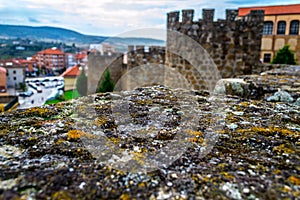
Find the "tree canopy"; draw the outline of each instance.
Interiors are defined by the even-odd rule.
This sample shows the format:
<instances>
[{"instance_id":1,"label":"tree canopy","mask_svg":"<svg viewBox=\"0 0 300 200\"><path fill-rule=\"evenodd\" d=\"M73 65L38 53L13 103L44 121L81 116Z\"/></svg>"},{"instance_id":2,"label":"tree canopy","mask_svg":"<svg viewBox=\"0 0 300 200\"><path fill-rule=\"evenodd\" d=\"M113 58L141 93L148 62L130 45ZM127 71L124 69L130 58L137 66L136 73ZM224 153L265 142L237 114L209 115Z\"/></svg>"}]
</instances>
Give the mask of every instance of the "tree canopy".
<instances>
[{"instance_id":1,"label":"tree canopy","mask_svg":"<svg viewBox=\"0 0 300 200\"><path fill-rule=\"evenodd\" d=\"M108 92L112 92L114 89L114 83L111 77L109 69L108 71L107 69L104 73L104 77L102 81L101 81L97 90L97 92L103 92L101 93Z\"/></svg>"},{"instance_id":2,"label":"tree canopy","mask_svg":"<svg viewBox=\"0 0 300 200\"><path fill-rule=\"evenodd\" d=\"M294 53L289 49L289 45L285 45L283 48L279 49L272 61L272 64L289 64L293 65L296 64L295 58L294 57Z\"/></svg>"}]
</instances>

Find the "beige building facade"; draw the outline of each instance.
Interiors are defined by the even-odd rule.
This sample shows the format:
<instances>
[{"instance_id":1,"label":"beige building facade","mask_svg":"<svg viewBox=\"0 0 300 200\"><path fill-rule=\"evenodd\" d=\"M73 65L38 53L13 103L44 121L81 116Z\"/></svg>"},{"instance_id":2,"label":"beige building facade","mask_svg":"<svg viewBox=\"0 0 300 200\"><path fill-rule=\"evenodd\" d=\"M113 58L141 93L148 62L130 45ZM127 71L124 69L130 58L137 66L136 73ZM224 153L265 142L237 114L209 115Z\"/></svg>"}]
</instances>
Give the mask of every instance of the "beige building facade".
<instances>
[{"instance_id":1,"label":"beige building facade","mask_svg":"<svg viewBox=\"0 0 300 200\"><path fill-rule=\"evenodd\" d=\"M239 17L244 16L252 10L265 10L264 25L260 56L261 60L265 63L270 63L276 54L278 50L286 45L289 45L291 50L294 52L296 61L300 65L300 33L299 29L300 19L300 4L293 5L269 6L257 7L239 8Z\"/></svg>"}]
</instances>

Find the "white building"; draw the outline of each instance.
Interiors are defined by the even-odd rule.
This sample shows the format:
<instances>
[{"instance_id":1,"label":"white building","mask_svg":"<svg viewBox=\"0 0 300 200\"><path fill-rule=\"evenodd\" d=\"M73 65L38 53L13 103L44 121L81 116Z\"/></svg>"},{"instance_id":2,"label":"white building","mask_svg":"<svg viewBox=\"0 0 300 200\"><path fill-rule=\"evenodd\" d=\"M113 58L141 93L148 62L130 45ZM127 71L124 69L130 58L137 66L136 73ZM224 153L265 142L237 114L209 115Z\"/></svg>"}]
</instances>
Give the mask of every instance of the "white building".
<instances>
[{"instance_id":1,"label":"white building","mask_svg":"<svg viewBox=\"0 0 300 200\"><path fill-rule=\"evenodd\" d=\"M20 87L20 83L24 83L25 77L26 65L21 64L16 61L12 60L14 61L8 61L2 62L1 61L0 66L6 68L7 74L7 87L10 88L18 88Z\"/></svg>"}]
</instances>

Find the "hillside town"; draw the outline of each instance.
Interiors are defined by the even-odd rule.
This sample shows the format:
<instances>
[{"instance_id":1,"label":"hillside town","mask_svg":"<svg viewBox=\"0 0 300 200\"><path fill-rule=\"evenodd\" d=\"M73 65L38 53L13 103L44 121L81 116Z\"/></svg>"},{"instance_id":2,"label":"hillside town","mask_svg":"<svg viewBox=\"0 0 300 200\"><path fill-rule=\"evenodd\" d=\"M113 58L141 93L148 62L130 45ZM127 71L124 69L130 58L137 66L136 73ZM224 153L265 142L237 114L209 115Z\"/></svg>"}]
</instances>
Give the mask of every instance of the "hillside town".
<instances>
[{"instance_id":1,"label":"hillside town","mask_svg":"<svg viewBox=\"0 0 300 200\"><path fill-rule=\"evenodd\" d=\"M88 71L88 61L87 57L89 52L97 51L98 52L115 52L112 46L108 44L91 44L89 49L77 52L78 53L66 53L62 50L56 47L54 47L39 51L30 57L24 58L15 58L0 60L0 70L1 74L0 91L1 89L0 98L10 101L2 103L8 103L13 102L8 109L15 108L21 109L44 105L47 100L51 100L67 91L74 90L76 78L80 73L82 68L86 68L86 75ZM18 101L15 100L17 97Z\"/></svg>"},{"instance_id":2,"label":"hillside town","mask_svg":"<svg viewBox=\"0 0 300 200\"><path fill-rule=\"evenodd\" d=\"M189 9L170 11L166 13L166 46L131 44L127 45L127 51L118 51L116 46L108 42L89 44L84 48L71 45L71 51L65 51L63 45L40 49L29 57L0 59L0 199L149 199L153 200L172 199L232 199L236 200L279 199L299 199L300 195L300 10L300 4L243 7L225 10L225 19L216 19L215 9L203 8L201 17L195 16L195 10ZM25 50L18 46L18 51Z\"/></svg>"}]
</instances>

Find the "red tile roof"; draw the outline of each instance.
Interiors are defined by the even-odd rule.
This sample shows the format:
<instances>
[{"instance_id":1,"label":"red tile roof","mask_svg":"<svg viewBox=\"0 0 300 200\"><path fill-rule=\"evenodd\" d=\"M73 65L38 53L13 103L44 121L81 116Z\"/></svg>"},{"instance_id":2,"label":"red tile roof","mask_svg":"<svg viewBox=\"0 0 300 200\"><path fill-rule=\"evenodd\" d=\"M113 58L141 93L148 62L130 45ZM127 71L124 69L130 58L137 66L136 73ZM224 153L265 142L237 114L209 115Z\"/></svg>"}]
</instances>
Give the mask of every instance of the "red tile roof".
<instances>
[{"instance_id":1,"label":"red tile roof","mask_svg":"<svg viewBox=\"0 0 300 200\"><path fill-rule=\"evenodd\" d=\"M250 13L250 10L263 10L265 11L265 15L279 15L296 14L300 14L300 4L295 4L293 5L287 5L271 6L267 6L249 7L239 8L238 11L238 16L241 17L246 15Z\"/></svg>"},{"instance_id":2,"label":"red tile roof","mask_svg":"<svg viewBox=\"0 0 300 200\"><path fill-rule=\"evenodd\" d=\"M17 62L21 64L31 64L36 63L32 60L18 59L16 59Z\"/></svg>"},{"instance_id":3,"label":"red tile roof","mask_svg":"<svg viewBox=\"0 0 300 200\"><path fill-rule=\"evenodd\" d=\"M86 52L81 52L76 54L76 59L78 60L85 59L87 56Z\"/></svg>"},{"instance_id":4,"label":"red tile roof","mask_svg":"<svg viewBox=\"0 0 300 200\"><path fill-rule=\"evenodd\" d=\"M0 67L0 73L5 73L6 75L6 69L2 67Z\"/></svg>"},{"instance_id":5,"label":"red tile roof","mask_svg":"<svg viewBox=\"0 0 300 200\"><path fill-rule=\"evenodd\" d=\"M6 60L1 60L0 62L2 65L3 66L7 68L20 68L20 67L24 68L26 67L26 63L19 62L21 61L17 59L8 59Z\"/></svg>"},{"instance_id":6,"label":"red tile roof","mask_svg":"<svg viewBox=\"0 0 300 200\"><path fill-rule=\"evenodd\" d=\"M50 49L43 50L37 53L38 54L44 54L59 55L63 55L64 53L60 50L56 48L48 48Z\"/></svg>"},{"instance_id":7,"label":"red tile roof","mask_svg":"<svg viewBox=\"0 0 300 200\"><path fill-rule=\"evenodd\" d=\"M78 65L76 65L74 66L69 68L62 74L60 75L63 77L75 77L79 75L80 74L80 70Z\"/></svg>"}]
</instances>

